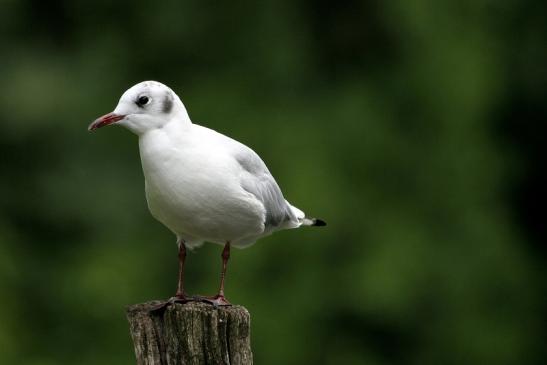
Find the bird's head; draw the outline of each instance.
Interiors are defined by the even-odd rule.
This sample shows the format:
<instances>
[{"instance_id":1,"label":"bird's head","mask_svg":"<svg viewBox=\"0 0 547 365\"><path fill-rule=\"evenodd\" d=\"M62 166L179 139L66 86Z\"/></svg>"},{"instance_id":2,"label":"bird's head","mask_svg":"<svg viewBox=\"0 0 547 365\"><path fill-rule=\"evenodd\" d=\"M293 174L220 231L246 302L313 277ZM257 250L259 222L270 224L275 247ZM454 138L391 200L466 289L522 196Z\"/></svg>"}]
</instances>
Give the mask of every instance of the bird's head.
<instances>
[{"instance_id":1,"label":"bird's head","mask_svg":"<svg viewBox=\"0 0 547 365\"><path fill-rule=\"evenodd\" d=\"M188 115L184 106L179 98L170 88L165 85L155 81L145 81L135 85L126 91L121 97L114 111L110 113L98 118L88 126L90 131L112 124L122 125L134 133L140 135L150 130L161 128L174 118L179 119L189 120Z\"/></svg>"}]
</instances>

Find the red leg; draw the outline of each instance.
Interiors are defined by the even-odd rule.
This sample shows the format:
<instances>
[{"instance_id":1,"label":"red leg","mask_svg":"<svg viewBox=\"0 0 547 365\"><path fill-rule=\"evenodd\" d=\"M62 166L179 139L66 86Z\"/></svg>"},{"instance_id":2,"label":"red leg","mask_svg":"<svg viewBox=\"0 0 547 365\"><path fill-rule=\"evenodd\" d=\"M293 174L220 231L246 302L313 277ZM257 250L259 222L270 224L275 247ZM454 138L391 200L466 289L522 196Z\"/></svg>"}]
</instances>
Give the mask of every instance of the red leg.
<instances>
[{"instance_id":1,"label":"red leg","mask_svg":"<svg viewBox=\"0 0 547 365\"><path fill-rule=\"evenodd\" d=\"M181 238L178 242L178 249L179 269L177 290L175 296L164 302L162 302L154 306L151 310L152 312L157 311L162 311L166 309L169 305L176 303L186 303L195 299L186 295L184 289L184 270L186 254L186 249L184 241Z\"/></svg>"},{"instance_id":2,"label":"red leg","mask_svg":"<svg viewBox=\"0 0 547 365\"><path fill-rule=\"evenodd\" d=\"M228 306L232 304L225 298L224 293L224 287L227 265L228 261L230 257L230 242L227 242L224 247L221 257L222 257L222 266L220 286L219 291L217 295L213 297L200 297L199 299L204 302L212 304L216 306Z\"/></svg>"},{"instance_id":3,"label":"red leg","mask_svg":"<svg viewBox=\"0 0 547 365\"><path fill-rule=\"evenodd\" d=\"M221 255L222 259L222 264L221 279L219 291L218 296L224 297L224 287L226 271L227 267L227 263L230 257L230 242L227 242L224 247L223 251Z\"/></svg>"},{"instance_id":4,"label":"red leg","mask_svg":"<svg viewBox=\"0 0 547 365\"><path fill-rule=\"evenodd\" d=\"M186 249L185 244L183 240L179 240L178 245L179 243L178 259L179 257L179 270L177 290L175 297L182 300L187 300L184 290L184 270L186 254Z\"/></svg>"}]
</instances>

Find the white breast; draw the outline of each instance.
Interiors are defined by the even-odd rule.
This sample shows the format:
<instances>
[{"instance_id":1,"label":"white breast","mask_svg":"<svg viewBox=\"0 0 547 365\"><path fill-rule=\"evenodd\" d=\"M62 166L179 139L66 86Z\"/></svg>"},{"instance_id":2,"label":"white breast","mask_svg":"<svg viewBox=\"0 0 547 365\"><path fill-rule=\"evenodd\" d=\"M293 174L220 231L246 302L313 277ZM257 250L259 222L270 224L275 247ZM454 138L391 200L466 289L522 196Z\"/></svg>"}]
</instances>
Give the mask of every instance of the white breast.
<instances>
[{"instance_id":1,"label":"white breast","mask_svg":"<svg viewBox=\"0 0 547 365\"><path fill-rule=\"evenodd\" d=\"M239 180L239 167L231 155L223 149L221 144L203 137L203 131L195 132L194 125L153 130L139 137L139 145L142 164L146 185L146 195L149 208L153 216L179 236L222 244L228 241L235 242L251 236L257 236L263 233L265 215L264 208L253 196L242 189Z\"/></svg>"}]
</instances>

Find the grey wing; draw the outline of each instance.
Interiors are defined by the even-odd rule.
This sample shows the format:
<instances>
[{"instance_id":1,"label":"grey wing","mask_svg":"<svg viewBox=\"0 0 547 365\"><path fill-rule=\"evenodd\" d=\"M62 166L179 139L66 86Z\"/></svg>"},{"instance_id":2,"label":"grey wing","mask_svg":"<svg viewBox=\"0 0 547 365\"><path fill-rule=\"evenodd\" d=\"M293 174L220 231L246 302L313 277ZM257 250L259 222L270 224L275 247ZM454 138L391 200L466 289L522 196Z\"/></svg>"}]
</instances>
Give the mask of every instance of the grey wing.
<instances>
[{"instance_id":1,"label":"grey wing","mask_svg":"<svg viewBox=\"0 0 547 365\"><path fill-rule=\"evenodd\" d=\"M266 211L265 226L266 230L282 225L284 222L296 220L295 214L287 203L278 185L264 163L256 153L247 147L242 153L237 154L236 159L239 165L245 170L241 177L241 185L243 189L252 194L263 204Z\"/></svg>"}]
</instances>

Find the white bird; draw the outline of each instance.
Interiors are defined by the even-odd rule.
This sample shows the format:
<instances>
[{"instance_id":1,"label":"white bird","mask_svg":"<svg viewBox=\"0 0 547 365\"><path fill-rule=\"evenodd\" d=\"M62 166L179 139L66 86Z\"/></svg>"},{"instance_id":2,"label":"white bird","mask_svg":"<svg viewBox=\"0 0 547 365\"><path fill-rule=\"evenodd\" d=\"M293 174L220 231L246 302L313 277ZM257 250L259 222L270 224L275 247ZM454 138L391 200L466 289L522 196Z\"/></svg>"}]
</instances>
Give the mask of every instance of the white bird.
<instances>
[{"instance_id":1,"label":"white bird","mask_svg":"<svg viewBox=\"0 0 547 365\"><path fill-rule=\"evenodd\" d=\"M112 124L121 125L137 135L139 139L139 149L145 181L145 191L149 209L152 215L176 235L179 249L179 277L176 295L169 302L186 302L196 298L185 295L183 282L186 248L196 248L206 241L223 245L220 289L216 296L209 298L199 298L215 305L230 305L224 295L224 279L231 246L242 248L250 246L258 239L279 230L308 226L325 226L325 221L308 217L285 199L277 183L260 157L249 147L211 129L192 123L182 101L169 87L154 81L146 81L137 84L126 91L121 97L114 111L95 120L89 127L90 131Z\"/></svg>"}]
</instances>

